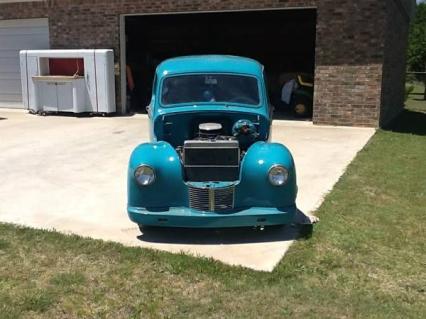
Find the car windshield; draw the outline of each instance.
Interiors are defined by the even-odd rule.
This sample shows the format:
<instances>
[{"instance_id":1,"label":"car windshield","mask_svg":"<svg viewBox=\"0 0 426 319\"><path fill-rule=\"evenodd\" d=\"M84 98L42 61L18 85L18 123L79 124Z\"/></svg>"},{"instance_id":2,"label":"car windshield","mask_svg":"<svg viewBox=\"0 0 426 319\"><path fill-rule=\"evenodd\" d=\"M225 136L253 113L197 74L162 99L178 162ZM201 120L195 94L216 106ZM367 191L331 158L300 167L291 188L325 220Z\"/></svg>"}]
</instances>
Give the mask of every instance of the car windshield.
<instances>
[{"instance_id":1,"label":"car windshield","mask_svg":"<svg viewBox=\"0 0 426 319\"><path fill-rule=\"evenodd\" d=\"M199 103L232 103L256 106L260 103L258 83L257 78L250 76L222 74L200 74L196 75L183 75L168 77L163 82L161 98L162 105L166 106L178 104Z\"/></svg>"}]
</instances>

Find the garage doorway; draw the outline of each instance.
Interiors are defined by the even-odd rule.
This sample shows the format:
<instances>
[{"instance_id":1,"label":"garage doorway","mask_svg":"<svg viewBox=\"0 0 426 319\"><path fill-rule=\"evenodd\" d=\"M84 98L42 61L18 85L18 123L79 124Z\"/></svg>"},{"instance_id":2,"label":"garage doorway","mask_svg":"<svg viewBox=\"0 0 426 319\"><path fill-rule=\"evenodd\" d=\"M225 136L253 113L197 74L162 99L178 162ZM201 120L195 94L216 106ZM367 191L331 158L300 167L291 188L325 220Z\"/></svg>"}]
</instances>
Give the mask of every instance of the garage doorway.
<instances>
[{"instance_id":1,"label":"garage doorway","mask_svg":"<svg viewBox=\"0 0 426 319\"><path fill-rule=\"evenodd\" d=\"M20 69L19 50L40 49L49 49L49 36L48 19L20 19L18 20L0 20L0 107L13 108L24 108L22 97L22 90Z\"/></svg>"},{"instance_id":2,"label":"garage doorway","mask_svg":"<svg viewBox=\"0 0 426 319\"><path fill-rule=\"evenodd\" d=\"M256 59L264 65L268 80L270 98L276 109L276 117L292 117L291 107L285 105L281 100L281 90L284 84L291 79L297 79L297 75L301 74L312 78L315 67L316 13L315 9L290 9L282 10L248 11L204 13L167 14L122 16L122 54L125 59L123 66L127 65L131 70L135 84L135 90L131 95L127 94L128 109L137 112L143 112L150 99L153 79L156 66L162 61L168 58L179 56L205 54L227 54L244 56ZM125 88L126 75L121 78ZM309 86L312 95L313 86Z\"/></svg>"}]
</instances>

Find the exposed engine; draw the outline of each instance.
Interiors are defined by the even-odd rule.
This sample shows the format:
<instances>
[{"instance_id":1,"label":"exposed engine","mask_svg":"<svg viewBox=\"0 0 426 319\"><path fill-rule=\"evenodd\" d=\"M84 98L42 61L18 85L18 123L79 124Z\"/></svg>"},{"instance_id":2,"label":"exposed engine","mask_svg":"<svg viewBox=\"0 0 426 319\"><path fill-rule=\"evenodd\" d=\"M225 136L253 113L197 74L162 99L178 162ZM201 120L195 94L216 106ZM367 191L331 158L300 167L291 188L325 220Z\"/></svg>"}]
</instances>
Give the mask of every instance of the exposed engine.
<instances>
[{"instance_id":1,"label":"exposed engine","mask_svg":"<svg viewBox=\"0 0 426 319\"><path fill-rule=\"evenodd\" d=\"M257 137L257 131L255 126L251 121L245 120L239 120L235 124L232 130L233 136L224 135L223 126L218 123L200 123L198 133L192 140L185 141L183 147L178 149L180 153L184 167L186 180L193 182L208 182L223 181L221 182L235 181L239 179L240 164L248 145L254 141Z\"/></svg>"},{"instance_id":2,"label":"exposed engine","mask_svg":"<svg viewBox=\"0 0 426 319\"><path fill-rule=\"evenodd\" d=\"M205 139L210 140L214 140L222 137L221 134L223 134L223 129L222 124L218 123L203 123L199 125L198 139L202 139L201 140ZM227 137L222 136L225 138Z\"/></svg>"}]
</instances>

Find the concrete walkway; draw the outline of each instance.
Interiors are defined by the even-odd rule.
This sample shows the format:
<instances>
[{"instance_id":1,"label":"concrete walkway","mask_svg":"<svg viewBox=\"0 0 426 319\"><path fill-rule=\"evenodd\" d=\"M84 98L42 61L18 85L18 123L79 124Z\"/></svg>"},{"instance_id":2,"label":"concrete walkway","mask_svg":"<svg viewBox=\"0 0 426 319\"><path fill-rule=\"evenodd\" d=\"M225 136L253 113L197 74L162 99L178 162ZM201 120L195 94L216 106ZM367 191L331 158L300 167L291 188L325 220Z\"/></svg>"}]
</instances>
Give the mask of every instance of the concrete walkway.
<instances>
[{"instance_id":1,"label":"concrete walkway","mask_svg":"<svg viewBox=\"0 0 426 319\"><path fill-rule=\"evenodd\" d=\"M156 231L141 235L137 227L128 220L126 213L126 184L127 164L130 153L137 144L148 140L148 119L144 116L105 118L81 118L58 116L39 117L15 110L0 110L0 221L77 234L94 238L115 241L128 245L146 247L175 252L184 252L213 258L232 265L240 265L258 270L271 271L281 259L297 235L297 229L292 227L260 231L244 230L210 231L184 231L178 230ZM298 207L307 215L321 204L324 196L334 185L358 151L362 149L374 133L374 129L330 127L317 127L308 122L297 122L275 121L274 126L273 140L284 143L293 152L297 167L299 190Z\"/></svg>"}]
</instances>

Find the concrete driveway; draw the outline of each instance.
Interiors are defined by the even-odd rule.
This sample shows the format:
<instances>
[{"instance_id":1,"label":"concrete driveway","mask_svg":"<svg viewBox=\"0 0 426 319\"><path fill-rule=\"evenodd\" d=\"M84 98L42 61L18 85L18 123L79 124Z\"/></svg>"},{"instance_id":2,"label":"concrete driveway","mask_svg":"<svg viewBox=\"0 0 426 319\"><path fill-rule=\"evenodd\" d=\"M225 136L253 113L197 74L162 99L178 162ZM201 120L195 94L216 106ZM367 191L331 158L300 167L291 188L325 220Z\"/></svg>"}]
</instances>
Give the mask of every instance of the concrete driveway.
<instances>
[{"instance_id":1,"label":"concrete driveway","mask_svg":"<svg viewBox=\"0 0 426 319\"><path fill-rule=\"evenodd\" d=\"M118 242L128 245L153 248L173 252L184 252L213 258L232 265L240 265L258 270L272 271L297 236L297 226L262 231L244 230L210 231L167 230L151 232L141 235L137 227L128 220L126 213L126 185L127 163L130 153L137 144L148 140L147 118L143 116L104 118L81 118L58 116L39 117L15 110L0 110L0 221L47 229ZM358 151L362 149L374 133L374 129L330 127L317 127L308 122L297 122L275 121L274 126L273 140L284 143L293 152L297 167L299 190L298 207L307 215L321 204L324 196L334 185Z\"/></svg>"}]
</instances>

